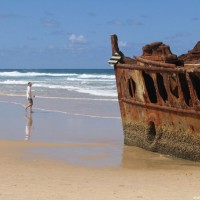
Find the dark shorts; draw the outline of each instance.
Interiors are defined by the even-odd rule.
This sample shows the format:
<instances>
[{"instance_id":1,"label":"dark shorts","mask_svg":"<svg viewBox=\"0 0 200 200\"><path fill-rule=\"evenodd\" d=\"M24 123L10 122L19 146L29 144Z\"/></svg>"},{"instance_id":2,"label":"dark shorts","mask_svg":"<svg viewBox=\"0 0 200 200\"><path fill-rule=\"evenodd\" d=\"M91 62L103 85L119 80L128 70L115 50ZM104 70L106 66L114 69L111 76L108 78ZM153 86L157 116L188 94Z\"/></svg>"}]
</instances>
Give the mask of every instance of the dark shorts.
<instances>
[{"instance_id":1,"label":"dark shorts","mask_svg":"<svg viewBox=\"0 0 200 200\"><path fill-rule=\"evenodd\" d=\"M32 98L28 98L28 102L32 105L33 105L33 99Z\"/></svg>"}]
</instances>

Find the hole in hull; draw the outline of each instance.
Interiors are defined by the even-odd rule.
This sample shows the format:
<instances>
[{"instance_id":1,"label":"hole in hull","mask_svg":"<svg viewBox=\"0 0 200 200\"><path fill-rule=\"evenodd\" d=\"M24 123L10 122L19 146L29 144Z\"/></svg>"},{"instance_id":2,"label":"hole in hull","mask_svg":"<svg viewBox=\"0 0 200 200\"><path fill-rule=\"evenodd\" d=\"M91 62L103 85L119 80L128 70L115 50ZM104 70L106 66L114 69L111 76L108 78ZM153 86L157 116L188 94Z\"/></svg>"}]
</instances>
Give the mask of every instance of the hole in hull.
<instances>
[{"instance_id":1,"label":"hole in hull","mask_svg":"<svg viewBox=\"0 0 200 200\"><path fill-rule=\"evenodd\" d=\"M155 124L153 121L150 121L147 128L147 138L148 142L152 143L155 139L156 135L156 131Z\"/></svg>"},{"instance_id":2,"label":"hole in hull","mask_svg":"<svg viewBox=\"0 0 200 200\"><path fill-rule=\"evenodd\" d=\"M167 92L165 87L164 82L162 75L158 73L156 76L157 76L157 82L158 88L160 95L164 101L168 100L168 97Z\"/></svg>"},{"instance_id":3,"label":"hole in hull","mask_svg":"<svg viewBox=\"0 0 200 200\"><path fill-rule=\"evenodd\" d=\"M156 90L154 84L154 82L151 76L143 71L142 73L144 80L146 88L148 93L149 99L151 102L152 103L157 103L157 99Z\"/></svg>"},{"instance_id":4,"label":"hole in hull","mask_svg":"<svg viewBox=\"0 0 200 200\"><path fill-rule=\"evenodd\" d=\"M136 96L135 95L136 88L136 84L134 80L131 78L129 78L128 81L128 87L129 95L132 97Z\"/></svg>"}]
</instances>

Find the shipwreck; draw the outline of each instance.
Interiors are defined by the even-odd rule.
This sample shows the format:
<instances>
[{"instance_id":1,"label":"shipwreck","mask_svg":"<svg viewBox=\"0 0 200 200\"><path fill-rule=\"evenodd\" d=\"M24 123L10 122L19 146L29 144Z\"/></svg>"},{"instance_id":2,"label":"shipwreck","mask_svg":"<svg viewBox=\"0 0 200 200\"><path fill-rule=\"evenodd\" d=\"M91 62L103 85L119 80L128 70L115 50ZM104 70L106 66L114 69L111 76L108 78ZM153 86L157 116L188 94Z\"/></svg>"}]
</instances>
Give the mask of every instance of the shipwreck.
<instances>
[{"instance_id":1,"label":"shipwreck","mask_svg":"<svg viewBox=\"0 0 200 200\"><path fill-rule=\"evenodd\" d=\"M152 43L144 46L142 55L131 58L126 56L119 50L118 43L118 39L116 35L111 35L112 56L108 62L114 67L120 109L124 134L124 143L127 145L134 145L148 150L189 160L200 161L200 42L190 51L185 54L178 56L172 53L169 46L159 42Z\"/></svg>"}]
</instances>

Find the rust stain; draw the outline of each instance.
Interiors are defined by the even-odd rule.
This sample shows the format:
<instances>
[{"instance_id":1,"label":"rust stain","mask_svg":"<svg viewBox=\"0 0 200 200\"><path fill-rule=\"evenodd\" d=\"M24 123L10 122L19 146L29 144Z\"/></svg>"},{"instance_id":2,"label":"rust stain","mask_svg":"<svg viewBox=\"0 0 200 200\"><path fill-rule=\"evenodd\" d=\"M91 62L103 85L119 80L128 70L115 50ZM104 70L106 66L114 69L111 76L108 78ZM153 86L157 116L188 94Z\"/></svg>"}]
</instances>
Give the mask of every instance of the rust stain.
<instances>
[{"instance_id":1,"label":"rust stain","mask_svg":"<svg viewBox=\"0 0 200 200\"><path fill-rule=\"evenodd\" d=\"M143 47L143 55L131 58L126 56L119 50L118 43L118 39L116 35L111 35L112 53L113 57L110 62L118 55L117 61L113 62L115 72L119 103L124 131L124 140L125 144L138 146L151 151L156 151L161 153L192 160L200 161L200 42L189 52L178 57L170 51L170 47L160 42L150 44Z\"/></svg>"}]
</instances>

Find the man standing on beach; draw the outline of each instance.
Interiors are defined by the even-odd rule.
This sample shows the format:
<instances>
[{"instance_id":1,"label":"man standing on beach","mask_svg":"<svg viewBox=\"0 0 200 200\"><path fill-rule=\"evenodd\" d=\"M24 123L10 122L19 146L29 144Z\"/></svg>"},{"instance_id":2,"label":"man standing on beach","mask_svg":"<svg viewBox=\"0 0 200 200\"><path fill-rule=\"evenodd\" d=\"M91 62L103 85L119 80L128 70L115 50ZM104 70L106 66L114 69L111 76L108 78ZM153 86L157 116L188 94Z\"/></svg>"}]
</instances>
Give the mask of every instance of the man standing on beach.
<instances>
[{"instance_id":1,"label":"man standing on beach","mask_svg":"<svg viewBox=\"0 0 200 200\"><path fill-rule=\"evenodd\" d=\"M29 107L30 109L31 114L33 111L32 112L33 101L32 97L34 97L32 93L31 86L32 88L32 83L30 82L28 82L27 91L26 90L27 99L29 104L27 105L25 109L27 110Z\"/></svg>"}]
</instances>

